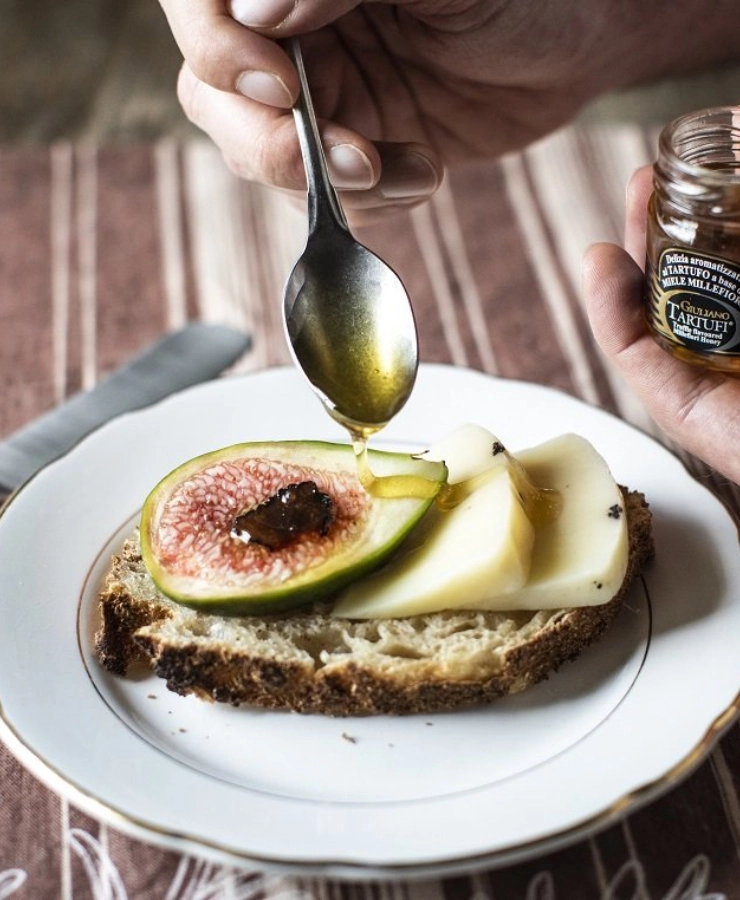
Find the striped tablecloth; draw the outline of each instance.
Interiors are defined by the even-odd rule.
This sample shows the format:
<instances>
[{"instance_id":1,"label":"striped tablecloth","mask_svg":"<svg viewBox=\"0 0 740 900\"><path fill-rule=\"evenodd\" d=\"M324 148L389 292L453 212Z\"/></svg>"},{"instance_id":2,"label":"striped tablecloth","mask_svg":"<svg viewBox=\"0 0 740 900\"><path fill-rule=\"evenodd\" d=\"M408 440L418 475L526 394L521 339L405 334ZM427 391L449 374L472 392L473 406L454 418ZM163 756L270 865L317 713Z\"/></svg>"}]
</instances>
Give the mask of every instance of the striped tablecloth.
<instances>
[{"instance_id":1,"label":"striped tablecloth","mask_svg":"<svg viewBox=\"0 0 740 900\"><path fill-rule=\"evenodd\" d=\"M236 368L252 371L288 362L279 315L282 282L304 243L304 216L282 196L235 180L208 142L117 148L62 144L48 148L0 149L0 438L79 389L87 387L165 331L194 318L239 325L253 334L253 348ZM638 402L603 363L591 340L579 301L580 263L584 247L596 240L621 240L624 184L632 170L652 158L655 136L630 126L563 131L519 155L458 171L449 178L431 204L384 226L364 230L361 237L399 270L409 289L419 318L422 359L477 368L503 376L551 385L612 411L650 432L654 430ZM508 868L448 880L354 885L236 871L138 842L83 814L66 800L46 790L0 746L0 897L22 900L116 900L140 898L171 900L335 900L588 900L715 900L740 897L740 732L735 726L692 775L652 804L574 847ZM738 511L737 492L690 459L686 465Z\"/></svg>"}]
</instances>

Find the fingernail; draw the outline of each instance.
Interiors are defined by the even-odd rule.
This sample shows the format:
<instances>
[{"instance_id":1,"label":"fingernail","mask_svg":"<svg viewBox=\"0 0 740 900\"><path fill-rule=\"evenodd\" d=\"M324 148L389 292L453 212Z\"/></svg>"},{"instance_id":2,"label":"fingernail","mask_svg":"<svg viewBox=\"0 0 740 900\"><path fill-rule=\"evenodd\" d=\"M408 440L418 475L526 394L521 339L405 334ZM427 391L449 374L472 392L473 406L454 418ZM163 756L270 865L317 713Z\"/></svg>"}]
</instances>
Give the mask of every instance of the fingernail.
<instances>
[{"instance_id":1,"label":"fingernail","mask_svg":"<svg viewBox=\"0 0 740 900\"><path fill-rule=\"evenodd\" d=\"M236 88L241 94L249 98L268 105L281 108L290 108L293 103L293 99L283 81L273 74L260 71L244 71L237 79Z\"/></svg>"},{"instance_id":2,"label":"fingernail","mask_svg":"<svg viewBox=\"0 0 740 900\"><path fill-rule=\"evenodd\" d=\"M276 27L285 21L296 6L296 0L230 0L231 15L235 20L248 27L252 26L261 27Z\"/></svg>"},{"instance_id":3,"label":"fingernail","mask_svg":"<svg viewBox=\"0 0 740 900\"><path fill-rule=\"evenodd\" d=\"M386 163L378 188L379 195L387 199L400 199L426 196L432 194L439 185L439 177L437 171L427 158L415 152L409 152L398 156L390 164Z\"/></svg>"},{"instance_id":4,"label":"fingernail","mask_svg":"<svg viewBox=\"0 0 740 900\"><path fill-rule=\"evenodd\" d=\"M357 148L348 144L340 144L327 148L327 159L334 186L340 189L367 189L373 186L375 178L372 166L368 157Z\"/></svg>"}]
</instances>

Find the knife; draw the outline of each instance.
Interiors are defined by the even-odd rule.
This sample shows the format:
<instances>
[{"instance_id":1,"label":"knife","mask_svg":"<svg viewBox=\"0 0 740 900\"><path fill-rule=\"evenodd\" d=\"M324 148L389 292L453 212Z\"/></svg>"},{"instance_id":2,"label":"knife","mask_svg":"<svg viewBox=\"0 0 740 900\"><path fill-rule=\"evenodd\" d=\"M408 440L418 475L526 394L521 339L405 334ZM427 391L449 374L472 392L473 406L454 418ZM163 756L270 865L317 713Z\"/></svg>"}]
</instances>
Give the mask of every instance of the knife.
<instances>
[{"instance_id":1,"label":"knife","mask_svg":"<svg viewBox=\"0 0 740 900\"><path fill-rule=\"evenodd\" d=\"M215 377L232 364L249 348L251 341L246 334L226 326L198 322L166 335L90 390L76 394L53 410L12 434L0 444L0 506L9 495L39 469L68 450L91 431L119 414L141 408L184 388Z\"/></svg>"}]
</instances>

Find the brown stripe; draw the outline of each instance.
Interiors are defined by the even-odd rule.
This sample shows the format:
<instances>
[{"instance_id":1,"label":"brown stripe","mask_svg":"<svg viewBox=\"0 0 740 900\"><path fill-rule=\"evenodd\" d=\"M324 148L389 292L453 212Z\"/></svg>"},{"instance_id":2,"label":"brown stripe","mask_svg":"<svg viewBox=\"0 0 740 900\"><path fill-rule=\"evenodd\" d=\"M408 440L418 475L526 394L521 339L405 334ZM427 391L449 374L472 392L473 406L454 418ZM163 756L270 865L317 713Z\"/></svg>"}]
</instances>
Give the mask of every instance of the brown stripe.
<instances>
[{"instance_id":1,"label":"brown stripe","mask_svg":"<svg viewBox=\"0 0 740 900\"><path fill-rule=\"evenodd\" d=\"M48 149L17 149L0 151L0 313L0 370L2 377L0 396L0 434L5 434L19 427L39 412L54 404L50 250L50 163Z\"/></svg>"},{"instance_id":2,"label":"brown stripe","mask_svg":"<svg viewBox=\"0 0 740 900\"><path fill-rule=\"evenodd\" d=\"M98 276L100 312L97 325L99 374L108 372L155 338L166 328L166 299L163 286L159 240L157 230L157 206L152 149L127 147L101 150L98 163Z\"/></svg>"},{"instance_id":3,"label":"brown stripe","mask_svg":"<svg viewBox=\"0 0 740 900\"><path fill-rule=\"evenodd\" d=\"M51 147L51 199L51 236L50 259L52 285L53 357L54 400L58 403L66 396L67 387L68 339L68 325L71 283L72 209L73 165L73 147L67 142L60 142Z\"/></svg>"},{"instance_id":4,"label":"brown stripe","mask_svg":"<svg viewBox=\"0 0 740 900\"><path fill-rule=\"evenodd\" d=\"M470 335L467 354L472 365L490 373L497 372L497 365L491 345L488 323L482 297L471 266L469 242L462 226L458 205L466 208L469 204L464 195L456 195L448 178L433 197L431 205L439 241L449 265L448 279L464 322L462 332Z\"/></svg>"},{"instance_id":5,"label":"brown stripe","mask_svg":"<svg viewBox=\"0 0 740 900\"><path fill-rule=\"evenodd\" d=\"M645 866L645 877L650 896L663 897L676 885L685 867L698 855L708 855L711 864L712 876L709 886L714 891L726 891L729 897L737 897L737 887L740 882L740 867L732 832L727 822L721 796L709 765L705 763L700 769L678 787L645 809L634 813L630 820L630 829L639 858L648 862Z\"/></svg>"},{"instance_id":6,"label":"brown stripe","mask_svg":"<svg viewBox=\"0 0 740 900\"><path fill-rule=\"evenodd\" d=\"M82 389L82 355L81 296L79 275L80 269L80 230L76 225L80 203L79 188L79 148L75 146L72 159L72 174L70 219L68 226L70 230L69 283L69 290L67 316L66 359L66 377L65 381L67 396ZM57 227L63 227L63 223L59 222Z\"/></svg>"},{"instance_id":7,"label":"brown stripe","mask_svg":"<svg viewBox=\"0 0 740 900\"><path fill-rule=\"evenodd\" d=\"M521 898L525 900L538 900L547 898L589 900L600 896L592 859L587 844L581 843L571 848L505 869L490 873L491 897L499 898Z\"/></svg>"},{"instance_id":8,"label":"brown stripe","mask_svg":"<svg viewBox=\"0 0 740 900\"><path fill-rule=\"evenodd\" d=\"M739 858L735 867L738 874L738 883L740 883L740 842L738 838L740 830L740 820L737 814L738 797L740 793L740 725L736 722L724 736L720 744L719 752L721 753L723 763L721 777L718 778L720 791L724 798L729 825L735 836L736 853ZM713 766L718 765L713 760Z\"/></svg>"},{"instance_id":9,"label":"brown stripe","mask_svg":"<svg viewBox=\"0 0 740 900\"><path fill-rule=\"evenodd\" d=\"M525 241L518 229L517 220L507 199L504 178L500 166L481 165L462 168L453 174L451 181L455 193L472 199L470 203L458 202L457 206L462 228L467 238L470 261L488 317L488 332L500 375L545 383L572 392L574 388L566 358L556 340L548 311L531 266Z\"/></svg>"},{"instance_id":10,"label":"brown stripe","mask_svg":"<svg viewBox=\"0 0 740 900\"><path fill-rule=\"evenodd\" d=\"M448 329L446 339L450 347L453 363L479 368L484 368L465 308L461 285L457 277L453 258L444 233L450 225L444 218L438 205L438 197L435 197L425 211L428 226L426 231L434 257L435 265L439 267L439 283L434 284L438 307L447 310L447 319L443 319L444 327ZM487 342L487 336L483 335L480 340ZM452 196L451 190L447 196Z\"/></svg>"},{"instance_id":11,"label":"brown stripe","mask_svg":"<svg viewBox=\"0 0 740 900\"><path fill-rule=\"evenodd\" d=\"M188 226L187 219L188 209L185 186L185 168L183 146L179 145L177 155L178 178L179 192L179 202L181 214L182 243L184 258L184 277L185 285L187 318L195 321L198 317L197 290L196 288L191 239L191 230Z\"/></svg>"},{"instance_id":12,"label":"brown stripe","mask_svg":"<svg viewBox=\"0 0 740 900\"><path fill-rule=\"evenodd\" d=\"M735 790L740 795L740 723L735 723L724 736L722 740L722 747L729 770L732 774Z\"/></svg>"},{"instance_id":13,"label":"brown stripe","mask_svg":"<svg viewBox=\"0 0 740 900\"><path fill-rule=\"evenodd\" d=\"M727 760L721 744L711 753L709 761L712 773L716 781L725 812L726 819L733 838L736 849L740 849L740 806L737 793L733 783L733 776L727 764Z\"/></svg>"},{"instance_id":14,"label":"brown stripe","mask_svg":"<svg viewBox=\"0 0 740 900\"><path fill-rule=\"evenodd\" d=\"M591 848L595 871L598 875L599 882L603 882L607 885L613 882L623 868L631 862L631 849L626 839L625 831L622 825L617 824L600 833L591 840Z\"/></svg>"},{"instance_id":15,"label":"brown stripe","mask_svg":"<svg viewBox=\"0 0 740 900\"><path fill-rule=\"evenodd\" d=\"M0 744L0 871L17 868L27 872L28 878L18 896L41 899L59 898L60 847L59 800L43 787Z\"/></svg>"},{"instance_id":16,"label":"brown stripe","mask_svg":"<svg viewBox=\"0 0 740 900\"><path fill-rule=\"evenodd\" d=\"M525 155L523 159L524 170L529 186L533 202L537 210L555 266L556 277L567 300L569 310L573 320L580 343L583 348L588 365L591 371L599 405L616 413L618 408L590 329L577 295L556 246L552 229L533 183L530 167ZM567 227L567 222L559 221L557 227ZM564 353L569 353L569 347L561 348Z\"/></svg>"},{"instance_id":17,"label":"brown stripe","mask_svg":"<svg viewBox=\"0 0 740 900\"><path fill-rule=\"evenodd\" d=\"M174 852L141 843L122 835L114 830L109 829L108 834L110 856L118 871L124 874L127 894L128 898L164 898L175 877L180 859L180 855Z\"/></svg>"},{"instance_id":18,"label":"brown stripe","mask_svg":"<svg viewBox=\"0 0 740 900\"><path fill-rule=\"evenodd\" d=\"M442 884L444 900L470 900L471 892L470 878L464 877L457 877L443 880Z\"/></svg>"},{"instance_id":19,"label":"brown stripe","mask_svg":"<svg viewBox=\"0 0 740 900\"><path fill-rule=\"evenodd\" d=\"M451 223L446 217L440 203L440 192L446 190L444 185L429 205L429 231L440 268L441 285L437 285L438 303L443 299L447 301L452 312L449 321L454 323L454 329L462 351L460 364L481 369L485 369L464 303L464 287L461 283L455 266L456 260L447 239L448 235L456 223ZM490 349L490 343L487 334L479 335L479 341ZM452 203L453 194L448 181L446 195L448 205ZM438 289L444 285L444 294ZM451 212L454 217L454 206Z\"/></svg>"},{"instance_id":20,"label":"brown stripe","mask_svg":"<svg viewBox=\"0 0 740 900\"><path fill-rule=\"evenodd\" d=\"M94 886L94 874L98 869L97 864L98 856L95 851L95 845L100 839L100 826L96 821L70 805L69 810L68 833L60 835L64 845L61 852L68 854L71 874L72 894L75 900L98 900Z\"/></svg>"},{"instance_id":21,"label":"brown stripe","mask_svg":"<svg viewBox=\"0 0 740 900\"><path fill-rule=\"evenodd\" d=\"M609 198L605 195L603 161L599 155L592 139L592 131L585 131L573 135L573 144L582 166L585 179L590 184L590 194L595 198L599 198L599 203L601 215L608 224L610 233L605 234L599 238L621 244L623 239L624 227L624 188L621 193L618 205L608 202Z\"/></svg>"},{"instance_id":22,"label":"brown stripe","mask_svg":"<svg viewBox=\"0 0 740 900\"><path fill-rule=\"evenodd\" d=\"M275 199L267 196L262 186L243 183L240 189L241 212L244 222L246 266L256 281L251 290L252 306L249 313L262 340L265 366L283 365L289 361L289 353L283 330L282 299L284 285L289 273L288 267L283 271L276 271L273 262L273 252L279 236L274 232L281 225L271 217L270 205ZM297 260L301 248L297 247L289 266ZM268 227L270 222L274 223L272 228Z\"/></svg>"}]
</instances>

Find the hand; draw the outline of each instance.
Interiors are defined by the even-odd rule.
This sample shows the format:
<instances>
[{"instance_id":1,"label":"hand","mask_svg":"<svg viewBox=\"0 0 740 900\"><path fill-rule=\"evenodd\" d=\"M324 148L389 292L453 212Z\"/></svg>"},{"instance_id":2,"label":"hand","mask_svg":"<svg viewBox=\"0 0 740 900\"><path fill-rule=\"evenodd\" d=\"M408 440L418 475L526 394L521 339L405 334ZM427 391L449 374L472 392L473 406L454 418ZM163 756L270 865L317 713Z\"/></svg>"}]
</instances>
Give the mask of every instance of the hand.
<instances>
[{"instance_id":1,"label":"hand","mask_svg":"<svg viewBox=\"0 0 740 900\"><path fill-rule=\"evenodd\" d=\"M179 98L189 118L212 137L233 170L243 177L290 190L305 190L305 179L290 108L299 91L296 72L275 39L299 32L332 175L350 218L358 223L374 213L412 205L430 196L441 181L444 165L498 155L526 144L571 119L587 100L604 90L673 68L700 63L702 55L716 57L739 45L740 17L713 15L696 0L684 0L679 9L662 2L645 5L637 0L565 0L545 7L534 0L378 0L160 0L186 61L179 80Z\"/></svg>"},{"instance_id":2,"label":"hand","mask_svg":"<svg viewBox=\"0 0 740 900\"><path fill-rule=\"evenodd\" d=\"M412 2L403 7L384 3L363 4L358 0L318 0L314 2L223 0L161 0L186 61L178 83L179 97L188 117L212 137L232 169L241 176L291 190L305 190L305 178L290 107L299 92L298 78L287 56L271 38L314 30L302 36L302 48L334 185L343 192L343 204L355 221L369 218L360 211L411 205L429 197L441 182L444 163L502 153L527 142L568 119L580 105L580 96L551 97L552 65L528 65L514 84L508 77L512 54L508 43L518 15L507 4L490 22L482 14L445 12L456 3L427 2L424 16ZM547 40L547 27L538 27L534 8L517 52L529 60L539 59L538 42Z\"/></svg>"},{"instance_id":3,"label":"hand","mask_svg":"<svg viewBox=\"0 0 740 900\"><path fill-rule=\"evenodd\" d=\"M646 208L652 186L651 167L637 171L630 183L627 199L626 250L607 244L597 244L590 248L584 261L584 295L591 326L598 344L642 400L657 424L678 444L736 483L740 481L740 380L719 373L709 372L680 361L659 347L649 335L643 311L644 276L641 267L644 260Z\"/></svg>"}]
</instances>

